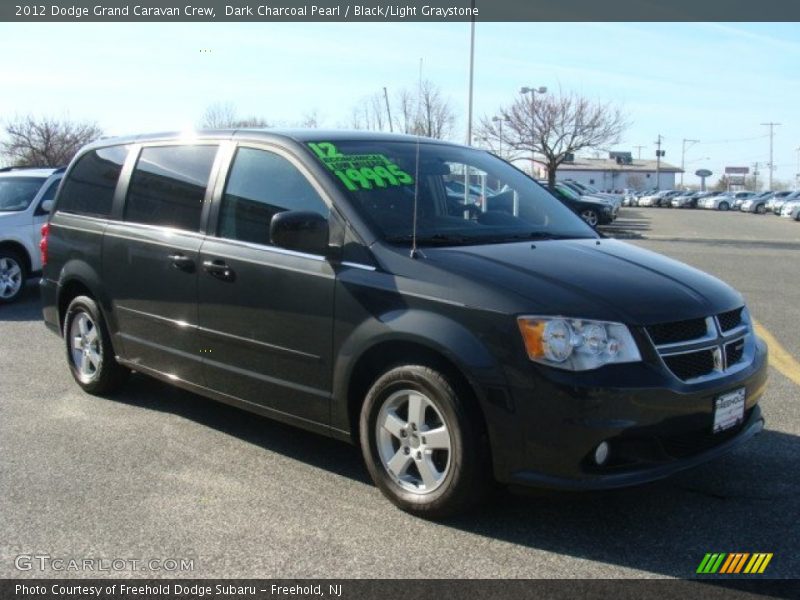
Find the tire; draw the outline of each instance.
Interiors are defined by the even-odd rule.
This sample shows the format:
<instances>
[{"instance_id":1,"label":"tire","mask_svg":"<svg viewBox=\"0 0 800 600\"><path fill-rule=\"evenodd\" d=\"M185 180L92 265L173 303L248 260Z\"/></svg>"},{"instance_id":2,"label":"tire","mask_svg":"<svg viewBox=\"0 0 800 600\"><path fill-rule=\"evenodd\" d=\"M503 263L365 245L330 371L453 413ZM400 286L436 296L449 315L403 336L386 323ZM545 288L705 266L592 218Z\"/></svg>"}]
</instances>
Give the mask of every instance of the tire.
<instances>
[{"instance_id":1,"label":"tire","mask_svg":"<svg viewBox=\"0 0 800 600\"><path fill-rule=\"evenodd\" d=\"M596 228L599 222L599 216L597 212L593 209L582 209L580 213L580 217L588 224L592 227Z\"/></svg>"},{"instance_id":2,"label":"tire","mask_svg":"<svg viewBox=\"0 0 800 600\"><path fill-rule=\"evenodd\" d=\"M26 263L18 253L12 250L0 250L0 304L14 302L19 299L25 290L25 286L29 273Z\"/></svg>"},{"instance_id":3,"label":"tire","mask_svg":"<svg viewBox=\"0 0 800 600\"><path fill-rule=\"evenodd\" d=\"M420 365L404 365L389 370L376 381L367 394L360 416L360 436L362 452L369 472L375 484L388 499L402 510L423 518L441 518L468 510L484 500L493 487L489 446L482 419L466 394L457 392L458 387L438 371Z\"/></svg>"},{"instance_id":4,"label":"tire","mask_svg":"<svg viewBox=\"0 0 800 600\"><path fill-rule=\"evenodd\" d=\"M721 202L719 205L719 210L722 211L728 211L730 207L729 203L725 202Z\"/></svg>"},{"instance_id":5,"label":"tire","mask_svg":"<svg viewBox=\"0 0 800 600\"><path fill-rule=\"evenodd\" d=\"M766 213L766 208L764 204L758 204L755 209L755 212L762 215Z\"/></svg>"},{"instance_id":6,"label":"tire","mask_svg":"<svg viewBox=\"0 0 800 600\"><path fill-rule=\"evenodd\" d=\"M116 391L125 381L131 372L116 361L107 327L98 306L94 300L87 296L77 296L70 303L65 314L63 335L65 342L67 360L74 379L83 390L89 393L99 395Z\"/></svg>"}]
</instances>

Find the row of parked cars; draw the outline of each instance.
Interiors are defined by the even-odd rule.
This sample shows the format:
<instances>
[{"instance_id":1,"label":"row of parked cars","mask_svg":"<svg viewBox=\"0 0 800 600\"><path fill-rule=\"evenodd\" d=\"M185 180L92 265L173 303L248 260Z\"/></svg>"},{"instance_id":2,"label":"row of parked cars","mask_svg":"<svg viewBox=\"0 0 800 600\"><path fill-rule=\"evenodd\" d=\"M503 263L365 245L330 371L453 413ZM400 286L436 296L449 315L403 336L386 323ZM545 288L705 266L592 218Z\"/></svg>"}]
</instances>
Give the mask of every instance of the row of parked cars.
<instances>
[{"instance_id":1,"label":"row of parked cars","mask_svg":"<svg viewBox=\"0 0 800 600\"><path fill-rule=\"evenodd\" d=\"M689 191L669 190L651 191L631 193L625 195L623 204L627 206L685 208L696 208L725 211L734 210L759 214L771 213L800 221L800 191L767 191L763 192L741 191Z\"/></svg>"}]
</instances>

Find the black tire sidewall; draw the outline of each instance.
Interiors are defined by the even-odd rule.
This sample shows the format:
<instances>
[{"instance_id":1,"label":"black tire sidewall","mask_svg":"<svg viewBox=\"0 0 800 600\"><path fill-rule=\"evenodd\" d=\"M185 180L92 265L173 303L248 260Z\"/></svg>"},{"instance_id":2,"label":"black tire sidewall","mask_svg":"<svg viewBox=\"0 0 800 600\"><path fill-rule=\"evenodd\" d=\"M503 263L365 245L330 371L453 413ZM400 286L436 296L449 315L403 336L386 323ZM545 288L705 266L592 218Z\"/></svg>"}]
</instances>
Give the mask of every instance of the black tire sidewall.
<instances>
[{"instance_id":1,"label":"black tire sidewall","mask_svg":"<svg viewBox=\"0 0 800 600\"><path fill-rule=\"evenodd\" d=\"M63 335L66 354L71 374L81 388L90 393L98 394L108 391L115 384L123 370L116 362L108 330L102 314L96 302L88 296L77 296L70 303L65 313ZM78 373L77 368L72 359L70 347L70 329L74 319L81 311L89 315L99 332L99 338L101 353L101 363L97 373L89 382L82 381Z\"/></svg>"},{"instance_id":2,"label":"black tire sidewall","mask_svg":"<svg viewBox=\"0 0 800 600\"><path fill-rule=\"evenodd\" d=\"M479 465L479 445L482 437L476 429L474 420L458 397L455 387L440 373L424 366L408 365L392 369L378 379L368 393L362 408L360 423L360 435L362 450L367 467L374 482L389 499L401 509L421 516L442 517L457 511L469 504L468 491ZM376 436L376 421L385 400L393 393L401 389L414 389L426 395L434 404L447 423L451 436L450 467L444 482L429 494L416 494L399 486L384 468L378 450Z\"/></svg>"},{"instance_id":3,"label":"black tire sidewall","mask_svg":"<svg viewBox=\"0 0 800 600\"><path fill-rule=\"evenodd\" d=\"M30 274L25 262L18 252L11 250L2 250L0 253L0 259L5 258L13 260L19 267L21 271L21 284L19 289L13 296L6 298L0 298L0 304L5 304L17 301L23 294L25 292L26 284Z\"/></svg>"}]
</instances>

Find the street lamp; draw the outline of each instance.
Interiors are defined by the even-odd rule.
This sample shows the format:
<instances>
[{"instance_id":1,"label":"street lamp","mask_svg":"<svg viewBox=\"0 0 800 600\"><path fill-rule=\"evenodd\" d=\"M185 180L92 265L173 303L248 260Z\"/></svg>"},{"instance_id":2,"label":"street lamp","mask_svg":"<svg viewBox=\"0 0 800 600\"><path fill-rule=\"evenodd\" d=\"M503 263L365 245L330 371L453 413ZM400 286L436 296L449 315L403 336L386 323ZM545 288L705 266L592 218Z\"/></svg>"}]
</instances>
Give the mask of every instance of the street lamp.
<instances>
[{"instance_id":1,"label":"street lamp","mask_svg":"<svg viewBox=\"0 0 800 600\"><path fill-rule=\"evenodd\" d=\"M536 93L543 94L547 93L547 87L541 86L537 88L525 86L520 89L520 94L530 94L531 133L531 139L532 143L531 148L531 176L535 176L535 172L534 168L535 162L535 153L534 149L535 141L535 106L534 102Z\"/></svg>"},{"instance_id":2,"label":"street lamp","mask_svg":"<svg viewBox=\"0 0 800 600\"><path fill-rule=\"evenodd\" d=\"M497 116L493 116L491 120L494 122L498 123L499 135L499 153L502 158L503 156L503 144L504 140L503 133L503 123L509 120L502 117Z\"/></svg>"}]
</instances>

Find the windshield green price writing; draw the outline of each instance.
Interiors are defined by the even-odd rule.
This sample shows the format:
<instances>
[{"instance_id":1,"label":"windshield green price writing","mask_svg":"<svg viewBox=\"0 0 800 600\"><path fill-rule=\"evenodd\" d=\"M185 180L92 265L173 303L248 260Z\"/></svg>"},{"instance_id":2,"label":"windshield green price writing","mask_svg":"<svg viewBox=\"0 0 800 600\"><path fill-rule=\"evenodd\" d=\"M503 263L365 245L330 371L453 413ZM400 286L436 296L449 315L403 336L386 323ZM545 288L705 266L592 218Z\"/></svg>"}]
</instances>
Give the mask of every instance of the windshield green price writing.
<instances>
[{"instance_id":1,"label":"windshield green price writing","mask_svg":"<svg viewBox=\"0 0 800 600\"><path fill-rule=\"evenodd\" d=\"M368 190L390 186L408 185L413 183L413 178L382 154L358 154L350 155L342 154L332 143L326 142L309 143L308 146L333 174L351 191Z\"/></svg>"}]
</instances>

